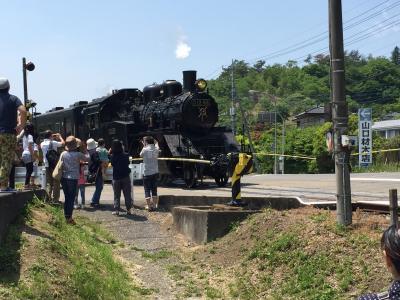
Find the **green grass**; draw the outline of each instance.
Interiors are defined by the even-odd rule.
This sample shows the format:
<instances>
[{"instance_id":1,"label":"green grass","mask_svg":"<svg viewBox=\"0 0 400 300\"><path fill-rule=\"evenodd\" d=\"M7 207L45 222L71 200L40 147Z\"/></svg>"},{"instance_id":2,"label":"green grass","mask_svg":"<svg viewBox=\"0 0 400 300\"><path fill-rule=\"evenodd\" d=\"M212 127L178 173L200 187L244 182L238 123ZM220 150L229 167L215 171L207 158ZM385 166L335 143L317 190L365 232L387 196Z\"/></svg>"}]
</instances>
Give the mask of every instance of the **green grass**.
<instances>
[{"instance_id":1,"label":"green grass","mask_svg":"<svg viewBox=\"0 0 400 300\"><path fill-rule=\"evenodd\" d=\"M356 166L352 168L352 173L370 173L389 172L398 172L400 169L400 164L391 163L389 164L376 163L378 164L374 164L368 167L362 167Z\"/></svg>"},{"instance_id":2,"label":"green grass","mask_svg":"<svg viewBox=\"0 0 400 300\"><path fill-rule=\"evenodd\" d=\"M231 223L230 222L228 230L229 232L233 232L237 230L238 229L240 225L240 221L235 221Z\"/></svg>"},{"instance_id":3,"label":"green grass","mask_svg":"<svg viewBox=\"0 0 400 300\"><path fill-rule=\"evenodd\" d=\"M110 298L123 299L131 295L132 284L130 279L122 264L116 261L113 256L111 244L115 243L115 239L106 231L97 224L84 219L79 219L78 223L82 222L82 226L71 226L66 224L64 219L63 212L58 207L48 207L54 217L51 230L54 235L55 239L49 242L49 246L52 250L65 257L70 265L68 273L74 287L75 292L80 298L87 299L106 299Z\"/></svg>"},{"instance_id":4,"label":"green grass","mask_svg":"<svg viewBox=\"0 0 400 300\"><path fill-rule=\"evenodd\" d=\"M170 264L172 265L168 265L167 268L168 273L173 279L177 280L181 280L185 278L185 272L191 272L192 270L190 266L189 265L179 264Z\"/></svg>"},{"instance_id":5,"label":"green grass","mask_svg":"<svg viewBox=\"0 0 400 300\"><path fill-rule=\"evenodd\" d=\"M329 217L329 213L325 211L322 211L317 214L312 215L310 218L310 219L316 223L322 223L326 221Z\"/></svg>"},{"instance_id":6,"label":"green grass","mask_svg":"<svg viewBox=\"0 0 400 300\"><path fill-rule=\"evenodd\" d=\"M7 277L0 277L0 298L41 299L67 298L76 299L140 299L144 295L152 294L152 290L143 288L133 283L122 263L116 260L113 255L113 247L116 241L109 232L105 230L98 224L83 218L77 218L78 226L67 225L61 208L46 205L36 199L25 211L23 220L11 227L5 242L0 249L0 274L7 274ZM24 245L21 238L20 229L22 225L32 223L31 209L34 207L48 213L52 216L50 223L45 226L50 238L40 237L37 247L43 255L36 258L25 274L23 280L12 280L19 277L20 259L20 252Z\"/></svg>"},{"instance_id":7,"label":"green grass","mask_svg":"<svg viewBox=\"0 0 400 300\"><path fill-rule=\"evenodd\" d=\"M248 249L244 260L236 273L236 278L228 285L230 297L241 299L258 299L261 295L268 299L344 299L354 295L355 290L365 290L375 267L365 256L377 248L377 241L369 235L362 233L355 234L350 227L340 226L333 222L329 212L325 211L317 211L316 213L308 217L315 225L309 222L306 229L301 223L290 224L283 230L268 229L263 235L257 237L255 245ZM332 237L332 245L327 241L326 236ZM319 237L323 237L323 243L319 243Z\"/></svg>"},{"instance_id":8,"label":"green grass","mask_svg":"<svg viewBox=\"0 0 400 300\"><path fill-rule=\"evenodd\" d=\"M165 259L174 256L175 254L171 251L163 249L158 251L148 251L144 249L139 248L135 246L131 246L130 249L141 253L142 257L149 259L153 261L158 261L156 260Z\"/></svg>"},{"instance_id":9,"label":"green grass","mask_svg":"<svg viewBox=\"0 0 400 300\"><path fill-rule=\"evenodd\" d=\"M141 251L142 253L142 257L147 258L153 261L156 261L162 259L168 258L172 256L173 256L173 252L166 250L159 250L161 251L151 252L145 251Z\"/></svg>"},{"instance_id":10,"label":"green grass","mask_svg":"<svg viewBox=\"0 0 400 300\"><path fill-rule=\"evenodd\" d=\"M250 278L250 274L245 274L245 276L239 276L235 285L231 286L230 292L232 297L237 297L245 299L252 299L264 291L274 288L274 294L279 295L283 298L316 299L333 299L335 295L332 287L324 281L332 273L335 268L335 264L331 263L329 257L324 253L317 253L309 254L304 249L306 244L295 231L278 233L271 230L266 235L264 239L260 240L252 250L248 253L248 260L257 260L259 270L264 275L258 284L253 284ZM272 277L275 271L281 269L285 270L282 274L283 280L280 286L272 285ZM346 281L352 281L345 277ZM319 220L319 214L317 220Z\"/></svg>"},{"instance_id":11,"label":"green grass","mask_svg":"<svg viewBox=\"0 0 400 300\"><path fill-rule=\"evenodd\" d=\"M205 289L206 295L206 297L209 299L216 299L221 298L223 297L222 292L215 288L208 286L207 285Z\"/></svg>"}]
</instances>

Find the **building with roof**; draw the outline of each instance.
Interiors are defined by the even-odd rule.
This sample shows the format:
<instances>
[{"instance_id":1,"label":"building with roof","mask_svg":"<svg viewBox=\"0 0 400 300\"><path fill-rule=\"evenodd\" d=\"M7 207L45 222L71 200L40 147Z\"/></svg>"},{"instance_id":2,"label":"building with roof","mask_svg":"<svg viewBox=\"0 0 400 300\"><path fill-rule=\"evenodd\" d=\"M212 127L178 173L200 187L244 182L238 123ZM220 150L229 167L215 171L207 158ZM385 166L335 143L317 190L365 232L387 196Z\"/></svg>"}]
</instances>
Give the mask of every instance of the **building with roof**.
<instances>
[{"instance_id":1,"label":"building with roof","mask_svg":"<svg viewBox=\"0 0 400 300\"><path fill-rule=\"evenodd\" d=\"M326 108L323 106L319 106L312 108L305 111L299 114L294 117L294 120L299 128L303 128L316 125L323 124L327 119L327 115Z\"/></svg>"},{"instance_id":2,"label":"building with roof","mask_svg":"<svg viewBox=\"0 0 400 300\"><path fill-rule=\"evenodd\" d=\"M372 130L376 132L381 136L387 138L389 138L394 137L400 135L400 120L384 120L386 121L382 121L374 122L374 123L372 127Z\"/></svg>"}]
</instances>

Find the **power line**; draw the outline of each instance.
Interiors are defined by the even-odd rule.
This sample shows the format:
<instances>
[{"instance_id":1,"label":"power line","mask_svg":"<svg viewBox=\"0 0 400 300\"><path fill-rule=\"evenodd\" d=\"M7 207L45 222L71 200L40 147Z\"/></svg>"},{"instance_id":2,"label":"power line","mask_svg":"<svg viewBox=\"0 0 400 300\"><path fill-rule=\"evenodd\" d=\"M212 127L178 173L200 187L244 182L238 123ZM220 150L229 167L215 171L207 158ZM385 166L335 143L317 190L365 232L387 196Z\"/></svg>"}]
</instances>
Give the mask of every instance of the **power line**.
<instances>
[{"instance_id":1,"label":"power line","mask_svg":"<svg viewBox=\"0 0 400 300\"><path fill-rule=\"evenodd\" d=\"M354 44L369 38L370 37L395 27L400 24L400 20L398 19L397 19L386 25L383 28L381 27L376 28L375 26L373 27L369 27L347 38L345 38L345 45L346 47L350 45ZM329 54L328 47L324 47L309 53L306 55L301 56L293 59L297 61L304 58L309 57L307 56L319 53L317 54L322 54L326 55ZM400 16L400 14L397 14L381 22L381 24L382 24L395 17ZM370 32L368 32L372 29L374 29ZM368 33L362 34L365 32L366 32Z\"/></svg>"},{"instance_id":2,"label":"power line","mask_svg":"<svg viewBox=\"0 0 400 300\"><path fill-rule=\"evenodd\" d=\"M297 43L285 48L257 58L251 59L248 61L256 61L262 59L272 59L307 47L311 45L316 44L328 38L328 30L323 32L305 40L301 42ZM394 8L400 5L400 1L397 1L388 7L383 9L368 16L352 24L347 25L343 30L348 30L365 22L377 16L386 11ZM388 2L388 0L385 0L372 8L350 19L347 23L360 17L382 5Z\"/></svg>"},{"instance_id":3,"label":"power line","mask_svg":"<svg viewBox=\"0 0 400 300\"><path fill-rule=\"evenodd\" d=\"M278 50L271 53L267 55L253 59L246 60L249 62L257 61L265 57L272 58L279 57L277 55L283 51L286 53L279 55L280 56L285 54L289 54L288 49L293 48L292 52L296 51L322 41L327 38L328 31L324 31L323 33L318 34L303 41L294 44L284 49ZM370 12L385 4L391 0L385 0L358 15L355 16L346 21L345 24L357 19ZM386 10L390 9L394 7L394 5L399 5L400 1L398 1L386 8L375 13L379 15L381 13ZM220 69L218 68L205 77L208 78L214 75ZM348 11L350 12L359 7L361 5L356 5ZM366 17L356 25L358 25L368 20L368 17ZM355 26L354 24L351 24L346 27L348 29ZM323 39L322 36L327 36ZM267 57L271 55L274 57ZM322 24L321 21L318 25ZM316 24L313 28L317 26ZM303 47L298 47L301 46Z\"/></svg>"}]
</instances>

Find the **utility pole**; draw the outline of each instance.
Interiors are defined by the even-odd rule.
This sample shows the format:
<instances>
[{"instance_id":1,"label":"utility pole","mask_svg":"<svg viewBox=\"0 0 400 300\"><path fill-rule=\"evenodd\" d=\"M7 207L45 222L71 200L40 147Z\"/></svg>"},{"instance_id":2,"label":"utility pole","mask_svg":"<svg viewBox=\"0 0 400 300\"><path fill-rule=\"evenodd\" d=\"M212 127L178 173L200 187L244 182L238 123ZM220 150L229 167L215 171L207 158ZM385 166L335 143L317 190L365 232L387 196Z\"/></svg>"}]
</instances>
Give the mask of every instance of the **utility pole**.
<instances>
[{"instance_id":1,"label":"utility pole","mask_svg":"<svg viewBox=\"0 0 400 300\"><path fill-rule=\"evenodd\" d=\"M235 137L236 134L236 113L235 100L236 94L235 90L234 77L234 61L232 58L231 71L231 99L232 105L230 111L232 126L232 132Z\"/></svg>"},{"instance_id":2,"label":"utility pole","mask_svg":"<svg viewBox=\"0 0 400 300\"><path fill-rule=\"evenodd\" d=\"M28 98L27 81L27 76L26 63L26 59L24 56L22 59L23 79L24 97L24 106L28 105L27 104Z\"/></svg>"},{"instance_id":3,"label":"utility pole","mask_svg":"<svg viewBox=\"0 0 400 300\"><path fill-rule=\"evenodd\" d=\"M277 112L276 101L277 101L276 97L272 98L274 99L274 174L275 174L279 173L277 171L278 168L277 163Z\"/></svg>"},{"instance_id":4,"label":"utility pole","mask_svg":"<svg viewBox=\"0 0 400 300\"><path fill-rule=\"evenodd\" d=\"M36 68L35 67L34 63L30 62L26 63L26 59L24 56L22 59L23 81L24 95L24 105L26 108L28 101L28 97L27 78L27 71L32 71Z\"/></svg>"},{"instance_id":5,"label":"utility pole","mask_svg":"<svg viewBox=\"0 0 400 300\"><path fill-rule=\"evenodd\" d=\"M342 9L341 0L329 0L329 20L330 54L331 76L331 91L332 113L334 144L335 167L337 190L337 222L342 225L350 225L352 222L352 211L351 196L350 175L348 161L349 151L342 146L341 139L341 135L347 135L348 127L348 114L347 103L345 97L345 81L344 58L343 33L342 14Z\"/></svg>"},{"instance_id":6,"label":"utility pole","mask_svg":"<svg viewBox=\"0 0 400 300\"><path fill-rule=\"evenodd\" d=\"M282 167L281 174L284 174L284 169L285 159L284 155L285 143L285 121L281 115L280 116L282 120L282 139L281 152L282 154L281 159L282 163L281 165Z\"/></svg>"}]
</instances>

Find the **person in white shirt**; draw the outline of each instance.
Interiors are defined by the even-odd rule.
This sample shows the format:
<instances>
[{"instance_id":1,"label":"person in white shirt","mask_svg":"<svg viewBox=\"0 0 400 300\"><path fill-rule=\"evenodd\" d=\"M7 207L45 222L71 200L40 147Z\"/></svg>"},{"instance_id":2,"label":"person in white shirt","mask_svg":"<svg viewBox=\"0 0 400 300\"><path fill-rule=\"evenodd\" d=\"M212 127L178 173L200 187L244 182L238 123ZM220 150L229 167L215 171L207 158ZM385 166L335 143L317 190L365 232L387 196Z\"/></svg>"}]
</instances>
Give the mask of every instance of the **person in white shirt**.
<instances>
[{"instance_id":1,"label":"person in white shirt","mask_svg":"<svg viewBox=\"0 0 400 300\"><path fill-rule=\"evenodd\" d=\"M31 188L30 184L30 180L33 170L33 158L34 150L33 148L34 142L33 138L34 134L34 128L32 124L29 123L25 125L24 132L22 139L23 150L22 155L22 159L26 168L25 185L25 189Z\"/></svg>"},{"instance_id":2,"label":"person in white shirt","mask_svg":"<svg viewBox=\"0 0 400 300\"><path fill-rule=\"evenodd\" d=\"M50 201L57 202L59 201L60 193L60 181L55 180L52 176L53 169L49 165L49 163L46 156L49 149L57 151L58 148L64 146L65 142L61 135L59 133L53 134L51 130L47 130L45 133L44 140L40 145L43 155L43 159L44 165L46 169L46 190Z\"/></svg>"},{"instance_id":3,"label":"person in white shirt","mask_svg":"<svg viewBox=\"0 0 400 300\"><path fill-rule=\"evenodd\" d=\"M141 150L140 155L143 158L144 170L143 182L145 194L145 199L147 203L146 208L150 211L158 208L159 198L157 192L157 183L159 170L158 169L158 159L160 151L159 147L157 142L155 142L154 138L150 136L145 136L142 142L143 144L143 149Z\"/></svg>"}]
</instances>

